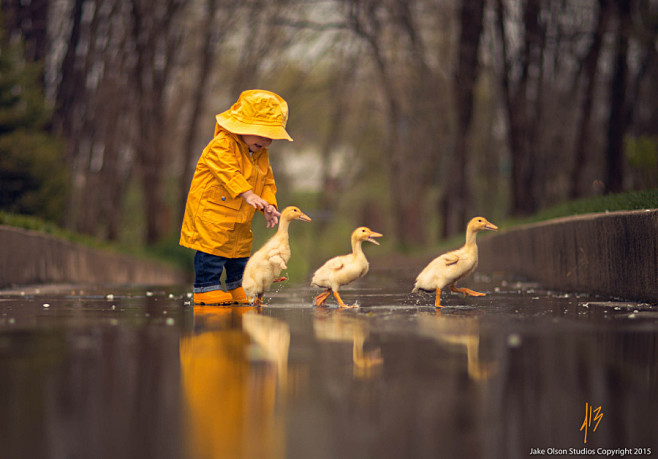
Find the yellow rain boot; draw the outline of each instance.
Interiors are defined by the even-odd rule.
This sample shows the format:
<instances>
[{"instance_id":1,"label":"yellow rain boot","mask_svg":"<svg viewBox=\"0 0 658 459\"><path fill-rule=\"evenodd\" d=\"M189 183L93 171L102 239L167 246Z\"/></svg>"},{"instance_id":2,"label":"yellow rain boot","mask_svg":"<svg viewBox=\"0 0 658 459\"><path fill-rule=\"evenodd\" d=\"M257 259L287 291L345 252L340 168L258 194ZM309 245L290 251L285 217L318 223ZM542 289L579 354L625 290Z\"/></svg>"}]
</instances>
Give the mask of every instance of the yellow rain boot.
<instances>
[{"instance_id":1,"label":"yellow rain boot","mask_svg":"<svg viewBox=\"0 0 658 459\"><path fill-rule=\"evenodd\" d=\"M247 296L242 287L241 286L234 289L228 291L231 295L234 303L243 304L249 304L250 302L249 298Z\"/></svg>"},{"instance_id":2,"label":"yellow rain boot","mask_svg":"<svg viewBox=\"0 0 658 459\"><path fill-rule=\"evenodd\" d=\"M215 290L206 292L198 293L194 293L194 303L198 305L225 305L234 303L233 296L229 293L225 292L222 290Z\"/></svg>"}]
</instances>

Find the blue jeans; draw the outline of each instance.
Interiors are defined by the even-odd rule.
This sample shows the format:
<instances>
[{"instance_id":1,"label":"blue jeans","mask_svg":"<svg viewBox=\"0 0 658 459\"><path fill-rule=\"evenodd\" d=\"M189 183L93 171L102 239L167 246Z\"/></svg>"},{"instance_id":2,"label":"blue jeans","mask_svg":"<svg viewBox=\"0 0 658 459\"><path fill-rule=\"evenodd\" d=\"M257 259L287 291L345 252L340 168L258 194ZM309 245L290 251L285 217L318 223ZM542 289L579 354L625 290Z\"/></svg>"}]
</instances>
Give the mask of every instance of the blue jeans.
<instances>
[{"instance_id":1,"label":"blue jeans","mask_svg":"<svg viewBox=\"0 0 658 459\"><path fill-rule=\"evenodd\" d=\"M239 258L226 258L197 251L194 258L194 262L195 278L193 288L193 293L201 293L216 290L222 290L220 278L224 269L226 270L226 277L225 282L227 290L231 290L241 286L243 273L249 257Z\"/></svg>"}]
</instances>

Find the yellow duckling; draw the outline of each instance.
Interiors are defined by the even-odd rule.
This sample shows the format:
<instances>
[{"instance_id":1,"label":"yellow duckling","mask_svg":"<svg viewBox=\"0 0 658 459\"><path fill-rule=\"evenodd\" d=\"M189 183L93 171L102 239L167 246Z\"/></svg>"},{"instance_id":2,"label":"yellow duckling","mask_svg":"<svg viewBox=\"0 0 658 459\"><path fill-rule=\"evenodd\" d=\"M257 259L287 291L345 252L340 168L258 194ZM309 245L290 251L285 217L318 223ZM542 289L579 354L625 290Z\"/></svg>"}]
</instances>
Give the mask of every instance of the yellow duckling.
<instances>
[{"instance_id":1,"label":"yellow duckling","mask_svg":"<svg viewBox=\"0 0 658 459\"><path fill-rule=\"evenodd\" d=\"M417 277L412 293L422 290L429 291L436 291L435 307L441 307L440 300L441 290L449 285L452 291L475 296L484 296L486 295L466 288L456 288L455 283L473 272L478 264L478 250L476 242L476 236L479 231L486 230L494 231L499 228L482 217L474 217L468 224L466 232L466 244L459 249L444 254L436 258L427 265Z\"/></svg>"},{"instance_id":2,"label":"yellow duckling","mask_svg":"<svg viewBox=\"0 0 658 459\"><path fill-rule=\"evenodd\" d=\"M338 292L340 286L345 285L364 276L369 271L369 264L362 249L362 242L367 241L379 245L379 243L373 238L382 237L382 234L373 231L366 227L359 227L352 233L351 238L352 253L345 255L335 257L329 260L316 270L311 281L311 285L327 289L315 298L315 304L319 306L323 305L328 297L332 292L340 307L351 307L344 304Z\"/></svg>"},{"instance_id":3,"label":"yellow duckling","mask_svg":"<svg viewBox=\"0 0 658 459\"><path fill-rule=\"evenodd\" d=\"M242 285L246 294L254 305L260 306L264 292L269 289L272 283L283 281L286 277L278 278L282 270L286 268L291 255L288 229L291 221L298 220L310 222L311 218L304 214L298 207L291 206L285 208L282 213L277 231L263 246L250 257L244 270Z\"/></svg>"}]
</instances>

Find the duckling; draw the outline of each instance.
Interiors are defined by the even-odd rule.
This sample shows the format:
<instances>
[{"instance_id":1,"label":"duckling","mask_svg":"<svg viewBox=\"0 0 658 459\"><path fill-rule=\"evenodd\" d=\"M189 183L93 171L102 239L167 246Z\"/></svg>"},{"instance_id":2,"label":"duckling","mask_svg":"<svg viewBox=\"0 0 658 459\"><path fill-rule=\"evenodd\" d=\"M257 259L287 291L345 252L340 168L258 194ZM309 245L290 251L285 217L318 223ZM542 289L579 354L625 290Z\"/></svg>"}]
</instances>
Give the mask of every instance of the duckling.
<instances>
[{"instance_id":1,"label":"duckling","mask_svg":"<svg viewBox=\"0 0 658 459\"><path fill-rule=\"evenodd\" d=\"M290 206L285 208L281 214L279 225L276 233L257 251L250 257L244 271L242 285L246 294L254 305L260 306L264 292L269 289L272 283L284 281L285 277L277 278L283 269L287 269L287 264L291 255L288 229L291 221L298 220L310 222L310 218L297 207Z\"/></svg>"},{"instance_id":2,"label":"duckling","mask_svg":"<svg viewBox=\"0 0 658 459\"><path fill-rule=\"evenodd\" d=\"M420 273L416 279L412 293L422 290L429 291L436 291L435 308L441 308L440 298L441 292L446 286L450 286L451 291L457 292L472 296L484 296L486 295L466 288L456 288L455 283L469 275L475 270L478 264L478 249L476 243L476 236L479 231L486 230L495 231L499 228L482 217L474 217L468 224L466 231L466 243L461 248L444 254L431 261Z\"/></svg>"},{"instance_id":3,"label":"duckling","mask_svg":"<svg viewBox=\"0 0 658 459\"><path fill-rule=\"evenodd\" d=\"M327 289L315 298L315 303L318 307L324 305L328 296L333 293L340 307L357 307L345 305L338 292L340 286L345 285L364 276L369 271L369 264L362 249L362 242L367 241L377 245L379 244L374 238L384 236L381 234L373 231L366 227L360 227L353 231L351 238L352 253L335 257L329 260L316 270L311 281L311 285Z\"/></svg>"}]
</instances>

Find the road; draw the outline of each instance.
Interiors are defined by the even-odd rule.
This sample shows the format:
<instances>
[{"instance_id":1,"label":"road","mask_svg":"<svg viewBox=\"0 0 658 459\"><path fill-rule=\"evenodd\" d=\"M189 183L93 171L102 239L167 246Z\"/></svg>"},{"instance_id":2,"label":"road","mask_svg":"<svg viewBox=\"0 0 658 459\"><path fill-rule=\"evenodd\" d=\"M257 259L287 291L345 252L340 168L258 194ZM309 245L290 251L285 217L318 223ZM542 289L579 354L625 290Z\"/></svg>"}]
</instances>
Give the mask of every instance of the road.
<instances>
[{"instance_id":1,"label":"road","mask_svg":"<svg viewBox=\"0 0 658 459\"><path fill-rule=\"evenodd\" d=\"M360 308L340 310L330 298L327 308L312 307L313 288L283 282L267 295L265 307L193 307L184 286L150 288L143 286L41 286L0 292L0 439L4 457L57 458L239 458L402 458L519 458L537 454L559 457L619 457L627 447L636 455L658 454L658 312L650 305L612 298L548 291L533 283L477 275L464 285L488 293L484 298L444 294L444 308L435 310L432 295L412 295L408 270L373 270L366 278L341 292L345 302Z\"/></svg>"}]
</instances>

